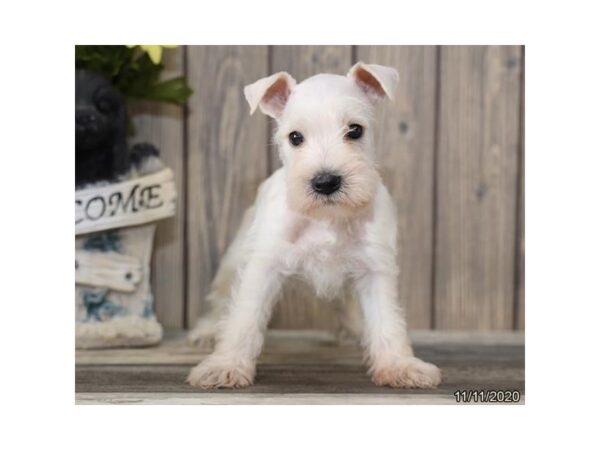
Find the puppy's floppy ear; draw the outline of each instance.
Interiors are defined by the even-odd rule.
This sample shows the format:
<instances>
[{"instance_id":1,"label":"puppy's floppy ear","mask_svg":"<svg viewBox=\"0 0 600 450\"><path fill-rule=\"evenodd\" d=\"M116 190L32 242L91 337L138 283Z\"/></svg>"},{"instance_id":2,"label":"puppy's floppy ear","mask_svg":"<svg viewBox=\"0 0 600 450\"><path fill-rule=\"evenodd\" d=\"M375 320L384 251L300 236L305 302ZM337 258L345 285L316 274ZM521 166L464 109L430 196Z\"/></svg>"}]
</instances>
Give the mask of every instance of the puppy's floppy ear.
<instances>
[{"instance_id":1,"label":"puppy's floppy ear","mask_svg":"<svg viewBox=\"0 0 600 450\"><path fill-rule=\"evenodd\" d=\"M252 84L248 85L244 88L244 94L250 106L250 112L252 115L258 106L263 113L274 118L279 118L287 102L292 90L296 85L296 81L286 72L280 72L273 75L261 79Z\"/></svg>"},{"instance_id":2,"label":"puppy's floppy ear","mask_svg":"<svg viewBox=\"0 0 600 450\"><path fill-rule=\"evenodd\" d=\"M353 79L357 84L367 95L371 100L375 103L387 96L389 99L393 100L395 91L399 80L399 75L395 68L373 64L367 64L359 62L350 69L347 76Z\"/></svg>"}]
</instances>

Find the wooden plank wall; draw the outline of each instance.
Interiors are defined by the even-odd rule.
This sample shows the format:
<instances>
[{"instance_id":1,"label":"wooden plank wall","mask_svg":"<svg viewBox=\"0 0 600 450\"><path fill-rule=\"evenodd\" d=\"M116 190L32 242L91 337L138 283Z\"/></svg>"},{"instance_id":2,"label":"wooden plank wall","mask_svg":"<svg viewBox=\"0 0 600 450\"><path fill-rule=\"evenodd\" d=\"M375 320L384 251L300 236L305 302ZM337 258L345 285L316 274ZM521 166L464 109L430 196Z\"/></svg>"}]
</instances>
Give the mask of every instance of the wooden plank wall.
<instances>
[{"instance_id":1,"label":"wooden plank wall","mask_svg":"<svg viewBox=\"0 0 600 450\"><path fill-rule=\"evenodd\" d=\"M187 216L188 222L186 242L188 256L186 266L187 274L186 325L191 326L202 311L203 301L222 255L233 238L246 208L252 204L258 185L268 176L268 156L267 152L268 124L266 117L260 114L250 116L248 107L243 97L243 87L267 73L268 47L231 46L227 47L209 46L195 46L187 48L187 71L189 83L195 93L189 102L189 111L187 117Z\"/></svg>"},{"instance_id":2,"label":"wooden plank wall","mask_svg":"<svg viewBox=\"0 0 600 450\"><path fill-rule=\"evenodd\" d=\"M376 136L383 177L398 206L401 253L400 291L412 329L524 329L524 219L523 116L524 48L516 46L433 47L429 46L189 46L166 52L166 64L169 74L184 73L195 92L186 108L144 105L136 107L137 140L147 140L160 146L164 159L176 172L180 197L177 217L159 223L153 266L153 282L158 318L168 328L189 328L204 309L202 301L223 254L234 235L246 207L252 203L258 184L281 164L270 142L271 123L261 114L250 115L242 92L243 86L276 71L287 70L299 81L318 72L345 73L356 60L393 66L399 71L400 81L396 99L381 108ZM331 306L316 302L304 285L294 284L287 287L272 320L271 327L332 329L335 325Z\"/></svg>"},{"instance_id":3,"label":"wooden plank wall","mask_svg":"<svg viewBox=\"0 0 600 450\"><path fill-rule=\"evenodd\" d=\"M482 47L451 47L442 49L440 61L439 141L436 170L437 197L436 202L437 225L436 229L435 292L434 326L441 328L507 329L513 327L514 315L516 235L518 226L517 203L519 183L518 170L520 91L520 47Z\"/></svg>"}]
</instances>

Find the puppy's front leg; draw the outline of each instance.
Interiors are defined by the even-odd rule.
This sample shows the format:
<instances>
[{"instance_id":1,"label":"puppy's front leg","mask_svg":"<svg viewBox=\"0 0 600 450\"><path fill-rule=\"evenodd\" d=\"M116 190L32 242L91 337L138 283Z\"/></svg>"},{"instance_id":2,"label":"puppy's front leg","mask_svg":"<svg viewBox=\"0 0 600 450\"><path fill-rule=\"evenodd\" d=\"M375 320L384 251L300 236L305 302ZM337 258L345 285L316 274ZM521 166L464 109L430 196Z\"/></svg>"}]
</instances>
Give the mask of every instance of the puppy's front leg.
<instances>
[{"instance_id":1,"label":"puppy's front leg","mask_svg":"<svg viewBox=\"0 0 600 450\"><path fill-rule=\"evenodd\" d=\"M403 312L398 303L397 296L396 275L384 273L371 273L361 278L357 283L357 290L364 317L364 329L363 342L370 366L369 371L374 383L378 385L388 385L393 387L416 388L434 388L441 382L441 372L436 366L414 357L406 329L406 324Z\"/></svg>"},{"instance_id":2,"label":"puppy's front leg","mask_svg":"<svg viewBox=\"0 0 600 450\"><path fill-rule=\"evenodd\" d=\"M192 370L187 380L193 386L203 388L230 387L228 388L243 387L252 384L255 376L256 360L262 348L266 328L281 284L280 277L273 268L272 264L258 257L250 260L242 272L239 285L234 289L229 310L219 327L216 346L214 352Z\"/></svg>"}]
</instances>

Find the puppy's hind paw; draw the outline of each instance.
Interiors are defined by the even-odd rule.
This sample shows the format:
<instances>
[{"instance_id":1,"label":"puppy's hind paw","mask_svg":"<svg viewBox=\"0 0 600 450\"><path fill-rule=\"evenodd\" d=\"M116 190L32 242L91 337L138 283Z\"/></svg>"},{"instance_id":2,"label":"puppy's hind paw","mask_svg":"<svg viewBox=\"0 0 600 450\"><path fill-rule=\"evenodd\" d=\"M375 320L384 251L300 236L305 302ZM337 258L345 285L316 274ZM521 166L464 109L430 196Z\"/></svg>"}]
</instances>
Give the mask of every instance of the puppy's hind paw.
<instances>
[{"instance_id":1,"label":"puppy's hind paw","mask_svg":"<svg viewBox=\"0 0 600 450\"><path fill-rule=\"evenodd\" d=\"M385 385L398 388L420 388L427 389L436 388L440 383L442 379L441 370L433 364L425 362L415 357L410 357L399 360L395 364L385 367L373 369L372 380L376 385L385 386Z\"/></svg>"},{"instance_id":2,"label":"puppy's hind paw","mask_svg":"<svg viewBox=\"0 0 600 450\"><path fill-rule=\"evenodd\" d=\"M208 358L193 368L186 380L191 386L203 389L222 388L239 388L248 386L253 383L255 372L254 366L250 365L236 364L220 358L214 358L210 356Z\"/></svg>"},{"instance_id":3,"label":"puppy's hind paw","mask_svg":"<svg viewBox=\"0 0 600 450\"><path fill-rule=\"evenodd\" d=\"M216 324L206 319L200 319L194 328L188 333L187 338L188 343L202 349L210 349L214 347L216 330Z\"/></svg>"}]
</instances>

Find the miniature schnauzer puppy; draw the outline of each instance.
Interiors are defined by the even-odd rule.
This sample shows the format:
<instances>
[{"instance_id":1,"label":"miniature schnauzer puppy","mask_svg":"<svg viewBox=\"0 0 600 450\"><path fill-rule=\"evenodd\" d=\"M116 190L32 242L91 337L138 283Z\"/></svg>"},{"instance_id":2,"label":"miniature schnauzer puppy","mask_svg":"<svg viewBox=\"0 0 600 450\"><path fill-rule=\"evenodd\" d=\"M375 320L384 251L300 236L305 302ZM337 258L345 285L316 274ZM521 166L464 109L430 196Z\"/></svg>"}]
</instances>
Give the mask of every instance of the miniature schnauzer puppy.
<instances>
[{"instance_id":1,"label":"miniature schnauzer puppy","mask_svg":"<svg viewBox=\"0 0 600 450\"><path fill-rule=\"evenodd\" d=\"M283 280L290 276L299 276L312 284L319 296L330 297L340 292L345 285L353 288L362 312L362 341L370 374L374 384L405 388L434 388L441 382L441 372L437 367L414 356L407 333L404 314L398 302L396 249L397 227L394 204L376 169L373 128L375 106L385 98L392 98L399 78L396 70L384 66L359 63L351 68L347 76L320 74L298 83L286 72L277 73L245 87L244 92L252 114L257 108L277 121L274 137L283 166L260 185L255 203L245 214L240 230L224 257L208 298L213 313L201 319L191 334L192 341L215 336L216 340L214 351L190 372L187 381L198 388L243 387L252 384L267 325Z\"/></svg>"}]
</instances>

